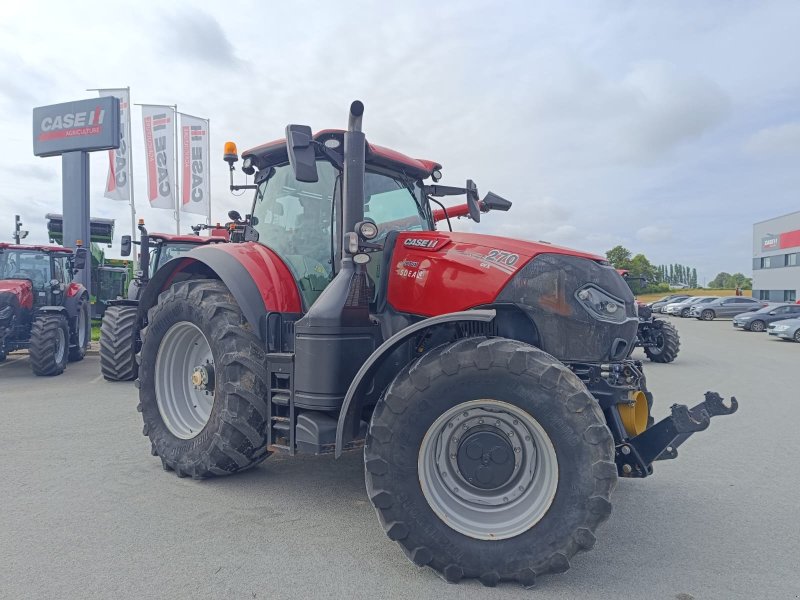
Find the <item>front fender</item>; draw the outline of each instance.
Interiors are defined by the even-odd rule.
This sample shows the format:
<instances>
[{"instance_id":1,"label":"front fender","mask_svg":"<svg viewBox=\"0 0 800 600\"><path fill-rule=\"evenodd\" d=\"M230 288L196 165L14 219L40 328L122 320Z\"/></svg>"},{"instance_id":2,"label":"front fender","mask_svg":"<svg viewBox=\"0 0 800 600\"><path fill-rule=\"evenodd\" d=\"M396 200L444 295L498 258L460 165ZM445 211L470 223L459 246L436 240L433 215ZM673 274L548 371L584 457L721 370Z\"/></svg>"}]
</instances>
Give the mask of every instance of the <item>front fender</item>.
<instances>
[{"instance_id":1,"label":"front fender","mask_svg":"<svg viewBox=\"0 0 800 600\"><path fill-rule=\"evenodd\" d=\"M193 278L217 278L223 282L235 298L246 320L263 340L265 332L263 320L268 312L302 313L302 305L297 284L290 270L278 255L267 247L254 243L236 244L216 244L198 247L183 255L167 262L158 270L142 292L139 304L139 318L144 319L148 310L156 303L159 295L174 283Z\"/></svg>"},{"instance_id":2,"label":"front fender","mask_svg":"<svg viewBox=\"0 0 800 600\"><path fill-rule=\"evenodd\" d=\"M358 419L361 408L361 400L371 379L385 358L411 337L426 329L447 323L476 321L485 322L491 322L496 317L496 310L471 310L449 313L425 319L403 329L389 338L370 355L356 374L349 387L343 402L337 425L335 455L337 459L341 454L344 446L350 439L345 440L345 434L349 439L358 423Z\"/></svg>"}]
</instances>

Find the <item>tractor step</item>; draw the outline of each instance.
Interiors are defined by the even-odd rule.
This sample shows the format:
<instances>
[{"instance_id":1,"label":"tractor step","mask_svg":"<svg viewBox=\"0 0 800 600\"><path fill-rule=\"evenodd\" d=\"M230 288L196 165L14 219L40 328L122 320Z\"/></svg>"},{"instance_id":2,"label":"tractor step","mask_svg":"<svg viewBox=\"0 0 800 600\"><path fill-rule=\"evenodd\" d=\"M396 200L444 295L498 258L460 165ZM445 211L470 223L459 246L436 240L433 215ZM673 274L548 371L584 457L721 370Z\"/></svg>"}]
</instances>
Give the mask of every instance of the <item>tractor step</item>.
<instances>
[{"instance_id":1,"label":"tractor step","mask_svg":"<svg viewBox=\"0 0 800 600\"><path fill-rule=\"evenodd\" d=\"M293 375L294 369L294 355L290 353L267 353L268 388L267 406L269 418L268 437L268 446L294 455L296 451L295 433L296 423L296 417L293 399L294 395Z\"/></svg>"},{"instance_id":2,"label":"tractor step","mask_svg":"<svg viewBox=\"0 0 800 600\"><path fill-rule=\"evenodd\" d=\"M616 462L619 475L623 477L645 477L653 473L652 463L657 460L673 459L677 457L677 448L687 440L692 434L709 428L711 417L732 414L738 410L738 403L735 397L731 397L729 407L725 404L723 399L718 393L708 391L705 395L705 400L691 409L684 405L674 404L671 408L671 415L653 425L639 435L616 447Z\"/></svg>"}]
</instances>

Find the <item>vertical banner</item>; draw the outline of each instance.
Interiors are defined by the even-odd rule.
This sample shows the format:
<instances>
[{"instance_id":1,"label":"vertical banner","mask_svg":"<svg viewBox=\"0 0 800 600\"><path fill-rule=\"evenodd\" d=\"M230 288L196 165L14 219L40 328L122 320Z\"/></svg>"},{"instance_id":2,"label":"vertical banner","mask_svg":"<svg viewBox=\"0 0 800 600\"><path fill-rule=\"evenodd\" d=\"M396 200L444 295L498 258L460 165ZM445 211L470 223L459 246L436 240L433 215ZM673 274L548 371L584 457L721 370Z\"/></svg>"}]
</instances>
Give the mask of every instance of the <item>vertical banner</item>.
<instances>
[{"instance_id":1,"label":"vertical banner","mask_svg":"<svg viewBox=\"0 0 800 600\"><path fill-rule=\"evenodd\" d=\"M172 107L156 105L142 105L142 111L147 171L147 193L151 208L176 209L175 187L176 182L175 171L175 152L174 127L175 111Z\"/></svg>"},{"instance_id":2,"label":"vertical banner","mask_svg":"<svg viewBox=\"0 0 800 600\"><path fill-rule=\"evenodd\" d=\"M129 89L102 89L98 91L100 97L114 96L120 100L120 145L118 149L109 150L109 169L104 197L114 200L131 202L131 187L130 182L131 178L130 163L130 133L129 126L130 104Z\"/></svg>"},{"instance_id":3,"label":"vertical banner","mask_svg":"<svg viewBox=\"0 0 800 600\"><path fill-rule=\"evenodd\" d=\"M209 174L209 156L210 152L209 141L208 120L195 117L181 113L180 137L182 147L181 176L181 211L209 216L210 179Z\"/></svg>"}]
</instances>

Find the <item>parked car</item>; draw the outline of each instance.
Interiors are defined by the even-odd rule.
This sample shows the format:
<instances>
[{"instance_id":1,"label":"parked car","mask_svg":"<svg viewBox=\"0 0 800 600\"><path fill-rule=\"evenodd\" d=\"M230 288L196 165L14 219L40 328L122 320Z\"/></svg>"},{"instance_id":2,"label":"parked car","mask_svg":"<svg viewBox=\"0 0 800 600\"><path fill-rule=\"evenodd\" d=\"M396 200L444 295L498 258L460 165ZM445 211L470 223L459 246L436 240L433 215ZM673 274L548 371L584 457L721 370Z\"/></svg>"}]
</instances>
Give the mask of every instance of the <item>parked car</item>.
<instances>
[{"instance_id":1,"label":"parked car","mask_svg":"<svg viewBox=\"0 0 800 600\"><path fill-rule=\"evenodd\" d=\"M663 297L659 300L654 302L649 305L652 311L656 313L662 312L662 309L668 304L674 302L678 302L689 298L689 296L685 294L674 294Z\"/></svg>"},{"instance_id":2,"label":"parked car","mask_svg":"<svg viewBox=\"0 0 800 600\"><path fill-rule=\"evenodd\" d=\"M689 315L699 319L708 321L722 317L733 317L742 313L756 311L769 303L749 297L735 296L722 297L707 303L697 303L691 306Z\"/></svg>"},{"instance_id":3,"label":"parked car","mask_svg":"<svg viewBox=\"0 0 800 600\"><path fill-rule=\"evenodd\" d=\"M691 306L696 303L705 301L707 302L718 298L714 296L692 296L681 301L673 302L667 305L664 310L665 313L683 317L688 317Z\"/></svg>"},{"instance_id":4,"label":"parked car","mask_svg":"<svg viewBox=\"0 0 800 600\"><path fill-rule=\"evenodd\" d=\"M768 327L768 334L777 337L786 341L794 341L800 343L800 317L783 320L771 323ZM800 304L796 304L795 306L800 306Z\"/></svg>"},{"instance_id":5,"label":"parked car","mask_svg":"<svg viewBox=\"0 0 800 600\"><path fill-rule=\"evenodd\" d=\"M733 320L733 327L756 332L761 332L765 331L768 325L774 322L797 317L800 317L800 305L794 304L771 304L754 312L747 312L735 316Z\"/></svg>"}]
</instances>

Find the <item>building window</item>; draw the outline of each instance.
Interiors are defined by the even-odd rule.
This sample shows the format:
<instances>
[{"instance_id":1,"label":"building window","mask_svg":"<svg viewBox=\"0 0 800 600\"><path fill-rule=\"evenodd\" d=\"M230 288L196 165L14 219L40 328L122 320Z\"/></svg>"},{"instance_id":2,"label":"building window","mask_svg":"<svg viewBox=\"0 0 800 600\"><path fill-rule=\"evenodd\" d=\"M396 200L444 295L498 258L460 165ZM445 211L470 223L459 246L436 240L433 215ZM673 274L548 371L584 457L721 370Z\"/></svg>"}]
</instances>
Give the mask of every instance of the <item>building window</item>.
<instances>
[{"instance_id":1,"label":"building window","mask_svg":"<svg viewBox=\"0 0 800 600\"><path fill-rule=\"evenodd\" d=\"M797 253L793 253L791 254L787 254L786 257L786 266L796 266L797 264L798 255Z\"/></svg>"},{"instance_id":2,"label":"building window","mask_svg":"<svg viewBox=\"0 0 800 600\"><path fill-rule=\"evenodd\" d=\"M786 302L795 302L796 300L796 290L784 290L784 296L783 300Z\"/></svg>"},{"instance_id":3,"label":"building window","mask_svg":"<svg viewBox=\"0 0 800 600\"><path fill-rule=\"evenodd\" d=\"M761 267L765 269L770 268L771 261L771 257L762 257L761 262Z\"/></svg>"}]
</instances>

